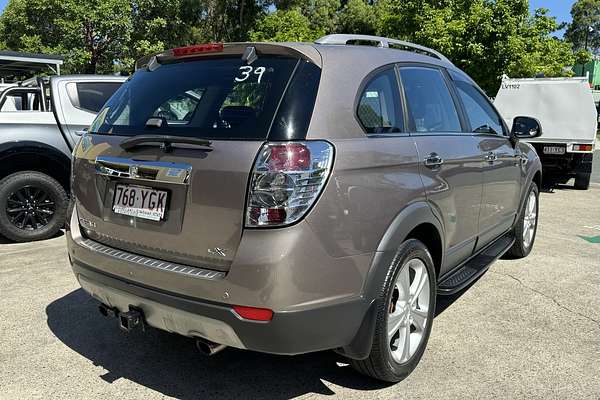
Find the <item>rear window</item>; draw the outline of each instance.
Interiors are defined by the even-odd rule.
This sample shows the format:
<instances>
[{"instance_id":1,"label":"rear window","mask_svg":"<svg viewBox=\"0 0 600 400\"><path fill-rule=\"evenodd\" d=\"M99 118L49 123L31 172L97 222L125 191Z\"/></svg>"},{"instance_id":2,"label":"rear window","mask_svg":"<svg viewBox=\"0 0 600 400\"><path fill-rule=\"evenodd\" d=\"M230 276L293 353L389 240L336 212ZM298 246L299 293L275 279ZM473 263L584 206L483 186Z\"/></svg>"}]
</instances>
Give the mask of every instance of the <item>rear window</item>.
<instances>
[{"instance_id":1,"label":"rear window","mask_svg":"<svg viewBox=\"0 0 600 400\"><path fill-rule=\"evenodd\" d=\"M70 84L76 86L76 90L77 96L71 96L71 90L69 93L71 101L75 107L76 107L95 113L99 112L107 101L122 84L119 82L81 82Z\"/></svg>"},{"instance_id":2,"label":"rear window","mask_svg":"<svg viewBox=\"0 0 600 400\"><path fill-rule=\"evenodd\" d=\"M131 136L141 134L161 134L183 136L192 136L215 139L265 139L288 82L297 63L298 59L261 56L250 65L237 56L233 58L223 58L165 64L152 71L144 69L138 71L111 98L91 126L91 131L95 133ZM147 126L148 119L154 121Z\"/></svg>"}]
</instances>

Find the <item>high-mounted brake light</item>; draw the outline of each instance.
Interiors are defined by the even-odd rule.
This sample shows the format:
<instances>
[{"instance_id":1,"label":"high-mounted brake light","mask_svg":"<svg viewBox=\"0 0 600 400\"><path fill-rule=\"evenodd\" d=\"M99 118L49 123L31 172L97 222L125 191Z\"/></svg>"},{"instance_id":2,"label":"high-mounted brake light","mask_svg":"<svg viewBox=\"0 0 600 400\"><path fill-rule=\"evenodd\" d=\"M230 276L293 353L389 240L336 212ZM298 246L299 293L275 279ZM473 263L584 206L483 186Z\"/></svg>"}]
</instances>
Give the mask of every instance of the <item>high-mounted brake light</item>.
<instances>
[{"instance_id":1,"label":"high-mounted brake light","mask_svg":"<svg viewBox=\"0 0 600 400\"><path fill-rule=\"evenodd\" d=\"M324 141L306 141L302 142L272 143L264 144L254 165L249 188L246 215L246 227L268 227L288 225L294 223L304 216L317 199L323 188L331 171L334 154L332 145Z\"/></svg>"},{"instance_id":2,"label":"high-mounted brake light","mask_svg":"<svg viewBox=\"0 0 600 400\"><path fill-rule=\"evenodd\" d=\"M174 48L172 51L173 56L179 57L197 54L207 53L222 52L224 47L222 43L209 43L207 44L203 44L187 46L186 47Z\"/></svg>"},{"instance_id":3,"label":"high-mounted brake light","mask_svg":"<svg viewBox=\"0 0 600 400\"><path fill-rule=\"evenodd\" d=\"M273 315L273 311L269 309L243 306L233 306L233 311L241 317L248 320L261 321L270 321Z\"/></svg>"}]
</instances>

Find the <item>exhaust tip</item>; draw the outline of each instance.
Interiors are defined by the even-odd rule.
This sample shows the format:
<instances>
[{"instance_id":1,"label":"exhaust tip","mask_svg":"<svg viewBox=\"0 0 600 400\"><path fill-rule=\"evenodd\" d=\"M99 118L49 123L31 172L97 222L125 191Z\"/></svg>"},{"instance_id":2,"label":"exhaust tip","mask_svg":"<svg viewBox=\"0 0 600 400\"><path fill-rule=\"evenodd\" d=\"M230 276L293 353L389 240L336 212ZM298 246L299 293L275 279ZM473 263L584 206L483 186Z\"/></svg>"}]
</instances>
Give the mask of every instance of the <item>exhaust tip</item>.
<instances>
[{"instance_id":1,"label":"exhaust tip","mask_svg":"<svg viewBox=\"0 0 600 400\"><path fill-rule=\"evenodd\" d=\"M206 356L210 356L215 354L221 351L227 347L227 346L223 344L219 344L206 339L200 338L196 338L196 347L200 353Z\"/></svg>"}]
</instances>

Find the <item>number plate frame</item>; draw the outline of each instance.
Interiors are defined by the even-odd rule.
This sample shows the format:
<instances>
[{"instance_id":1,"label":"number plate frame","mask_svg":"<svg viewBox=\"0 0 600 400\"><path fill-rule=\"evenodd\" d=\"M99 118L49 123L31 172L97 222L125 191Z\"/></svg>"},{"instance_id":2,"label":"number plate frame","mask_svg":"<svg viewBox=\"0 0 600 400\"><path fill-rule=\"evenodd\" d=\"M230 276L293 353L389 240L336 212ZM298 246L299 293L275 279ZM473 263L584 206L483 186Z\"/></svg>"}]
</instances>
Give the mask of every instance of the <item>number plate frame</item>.
<instances>
[{"instance_id":1,"label":"number plate frame","mask_svg":"<svg viewBox=\"0 0 600 400\"><path fill-rule=\"evenodd\" d=\"M114 187L114 192L111 204L111 209L114 214L124 216L128 216L142 219L146 221L160 222L165 220L168 212L171 194L170 191L146 186L122 183L117 183ZM118 189L120 186L124 189L129 189L133 188L139 191L146 191L165 194L163 207L161 213L154 215L150 213L143 213L144 210L151 212L148 208L143 208L144 205L142 201L141 207L131 206L133 207L127 207L121 204L116 204L118 199ZM136 198L136 203L139 201Z\"/></svg>"},{"instance_id":2,"label":"number plate frame","mask_svg":"<svg viewBox=\"0 0 600 400\"><path fill-rule=\"evenodd\" d=\"M543 153L549 155L562 155L566 154L566 147L564 146L544 146L543 149Z\"/></svg>"}]
</instances>

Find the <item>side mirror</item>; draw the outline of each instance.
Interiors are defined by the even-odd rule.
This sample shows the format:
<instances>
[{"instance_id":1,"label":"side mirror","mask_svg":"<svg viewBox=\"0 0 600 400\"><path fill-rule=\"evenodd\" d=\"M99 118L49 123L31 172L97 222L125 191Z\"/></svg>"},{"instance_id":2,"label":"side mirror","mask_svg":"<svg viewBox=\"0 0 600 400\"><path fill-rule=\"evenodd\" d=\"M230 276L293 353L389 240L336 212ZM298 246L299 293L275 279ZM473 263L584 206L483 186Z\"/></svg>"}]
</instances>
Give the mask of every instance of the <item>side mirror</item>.
<instances>
[{"instance_id":1,"label":"side mirror","mask_svg":"<svg viewBox=\"0 0 600 400\"><path fill-rule=\"evenodd\" d=\"M513 126L511 132L511 136L518 139L529 139L541 136L542 134L542 128L540 123L537 119L530 117L523 116L519 116L514 118L513 122Z\"/></svg>"}]
</instances>

